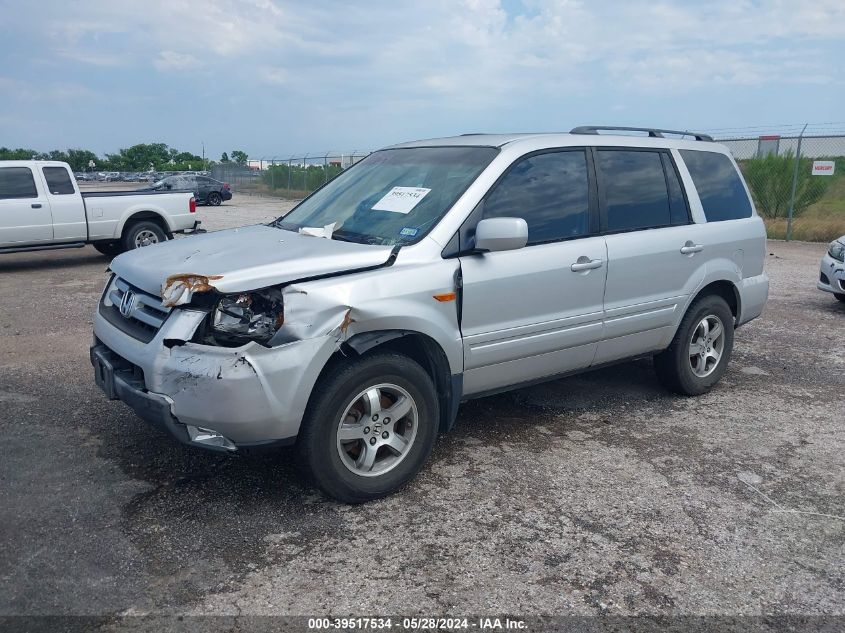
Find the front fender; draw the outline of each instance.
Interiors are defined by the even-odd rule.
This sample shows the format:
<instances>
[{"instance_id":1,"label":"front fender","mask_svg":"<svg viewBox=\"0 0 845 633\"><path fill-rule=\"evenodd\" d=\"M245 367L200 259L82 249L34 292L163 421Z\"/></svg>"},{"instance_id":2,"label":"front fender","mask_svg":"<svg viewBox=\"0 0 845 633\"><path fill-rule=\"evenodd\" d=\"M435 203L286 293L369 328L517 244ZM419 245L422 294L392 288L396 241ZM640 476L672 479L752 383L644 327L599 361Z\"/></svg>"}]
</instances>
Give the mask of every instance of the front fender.
<instances>
[{"instance_id":1,"label":"front fender","mask_svg":"<svg viewBox=\"0 0 845 633\"><path fill-rule=\"evenodd\" d=\"M431 263L389 267L362 273L292 284L283 289L284 309L284 323L270 344L276 344L325 335L334 336L339 346L354 336L370 332L402 330L420 333L434 340L441 348L446 356L452 375L463 372L463 346L458 320L456 300L438 301L434 295L454 292L458 262L454 260L442 260Z\"/></svg>"}]
</instances>

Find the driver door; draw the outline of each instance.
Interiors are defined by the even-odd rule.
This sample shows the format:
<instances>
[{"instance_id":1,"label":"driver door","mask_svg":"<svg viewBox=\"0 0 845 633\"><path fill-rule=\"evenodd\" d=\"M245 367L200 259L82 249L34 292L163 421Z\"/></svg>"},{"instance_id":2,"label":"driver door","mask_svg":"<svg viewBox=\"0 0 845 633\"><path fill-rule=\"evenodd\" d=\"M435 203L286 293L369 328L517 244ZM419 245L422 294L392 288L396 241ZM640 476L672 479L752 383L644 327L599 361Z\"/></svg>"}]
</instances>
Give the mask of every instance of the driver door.
<instances>
[{"instance_id":1,"label":"driver door","mask_svg":"<svg viewBox=\"0 0 845 633\"><path fill-rule=\"evenodd\" d=\"M467 254L460 257L463 282L462 325L465 364L464 393L468 395L486 392L587 367L592 364L603 329L603 299L607 269L607 250L604 237L598 235L595 188L584 147L530 154L515 162L482 201L483 211L472 216L493 217L522 217L529 226L528 246L518 250Z\"/></svg>"}]
</instances>

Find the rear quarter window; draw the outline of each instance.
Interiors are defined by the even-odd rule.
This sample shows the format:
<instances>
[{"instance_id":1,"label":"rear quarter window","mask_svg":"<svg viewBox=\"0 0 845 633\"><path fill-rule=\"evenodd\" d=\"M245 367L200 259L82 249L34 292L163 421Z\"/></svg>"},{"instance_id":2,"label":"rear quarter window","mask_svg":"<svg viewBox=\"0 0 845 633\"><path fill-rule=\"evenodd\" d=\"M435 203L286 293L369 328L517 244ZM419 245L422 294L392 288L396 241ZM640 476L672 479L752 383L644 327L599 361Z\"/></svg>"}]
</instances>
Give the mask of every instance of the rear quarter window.
<instances>
[{"instance_id":1,"label":"rear quarter window","mask_svg":"<svg viewBox=\"0 0 845 633\"><path fill-rule=\"evenodd\" d=\"M714 222L746 218L752 216L752 207L740 176L729 157L721 153L693 150L679 150L688 169L701 201L707 222Z\"/></svg>"}]
</instances>

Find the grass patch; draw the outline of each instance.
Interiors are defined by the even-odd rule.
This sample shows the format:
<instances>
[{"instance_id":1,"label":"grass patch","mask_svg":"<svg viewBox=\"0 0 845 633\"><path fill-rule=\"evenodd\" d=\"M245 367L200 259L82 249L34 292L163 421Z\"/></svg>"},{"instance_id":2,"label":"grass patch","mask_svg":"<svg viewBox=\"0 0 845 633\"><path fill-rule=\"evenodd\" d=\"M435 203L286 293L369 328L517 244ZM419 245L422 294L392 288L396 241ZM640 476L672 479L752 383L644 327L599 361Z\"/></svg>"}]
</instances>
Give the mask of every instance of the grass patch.
<instances>
[{"instance_id":1,"label":"grass patch","mask_svg":"<svg viewBox=\"0 0 845 633\"><path fill-rule=\"evenodd\" d=\"M793 220L792 239L801 241L820 242L829 242L845 234L845 213L841 213L838 217L834 216L826 217L812 217L809 209L800 217ZM764 219L769 239L786 239L787 221L783 219Z\"/></svg>"},{"instance_id":2,"label":"grass patch","mask_svg":"<svg viewBox=\"0 0 845 633\"><path fill-rule=\"evenodd\" d=\"M836 171L834 176L809 176L813 179L829 179L822 197L802 211L793 221L792 239L804 241L827 242L836 239L845 234L845 160L836 157ZM785 239L786 235L787 220L783 217L764 218L768 237L774 239ZM782 211L788 208L788 193L785 189ZM758 212L762 211L759 201L755 200Z\"/></svg>"}]
</instances>

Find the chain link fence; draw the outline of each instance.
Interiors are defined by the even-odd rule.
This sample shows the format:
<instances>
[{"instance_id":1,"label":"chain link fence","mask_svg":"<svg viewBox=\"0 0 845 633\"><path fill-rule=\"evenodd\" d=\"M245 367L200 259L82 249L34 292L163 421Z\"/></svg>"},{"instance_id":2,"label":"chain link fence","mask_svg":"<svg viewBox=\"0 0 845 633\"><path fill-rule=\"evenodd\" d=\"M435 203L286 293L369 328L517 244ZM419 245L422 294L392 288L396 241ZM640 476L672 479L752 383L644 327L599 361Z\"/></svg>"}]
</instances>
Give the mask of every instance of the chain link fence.
<instances>
[{"instance_id":1,"label":"chain link fence","mask_svg":"<svg viewBox=\"0 0 845 633\"><path fill-rule=\"evenodd\" d=\"M344 170L366 157L370 152L358 152L309 154L301 156L261 158L249 160L245 166L232 163L222 163L214 166L211 173L212 177L229 183L241 193L270 195L291 199L299 199L303 198L336 176Z\"/></svg>"},{"instance_id":2,"label":"chain link fence","mask_svg":"<svg viewBox=\"0 0 845 633\"><path fill-rule=\"evenodd\" d=\"M809 135L799 133L789 135L767 134L743 138L722 138L717 140L729 148L737 161L752 193L758 213L766 220L769 238L820 241L831 240L845 234L845 134Z\"/></svg>"}]
</instances>

